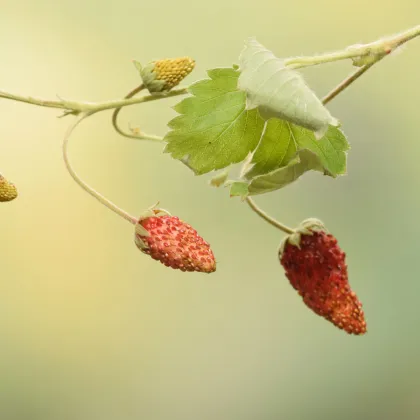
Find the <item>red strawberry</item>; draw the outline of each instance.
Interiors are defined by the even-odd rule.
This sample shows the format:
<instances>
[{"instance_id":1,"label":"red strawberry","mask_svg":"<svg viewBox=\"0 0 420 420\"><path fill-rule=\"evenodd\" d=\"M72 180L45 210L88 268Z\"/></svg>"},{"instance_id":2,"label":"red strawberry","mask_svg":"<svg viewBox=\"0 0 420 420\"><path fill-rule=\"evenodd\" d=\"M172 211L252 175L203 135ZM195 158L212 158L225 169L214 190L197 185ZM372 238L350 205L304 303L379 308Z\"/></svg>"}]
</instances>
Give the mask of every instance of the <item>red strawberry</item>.
<instances>
[{"instance_id":1,"label":"red strawberry","mask_svg":"<svg viewBox=\"0 0 420 420\"><path fill-rule=\"evenodd\" d=\"M348 280L347 266L345 262L345 254L340 248L335 237L327 232L320 221L309 219L298 229L284 241L279 251L279 259L285 269L287 278L303 299L304 303L317 314L323 317L348 333L359 335L366 333L366 324L361 304L356 295L351 289Z\"/></svg>"},{"instance_id":2,"label":"red strawberry","mask_svg":"<svg viewBox=\"0 0 420 420\"><path fill-rule=\"evenodd\" d=\"M185 271L195 271L209 273L216 271L216 264L214 256L208 243L189 225L182 221L177 217L171 215L164 211L155 209L150 211L141 217L136 226L135 241L138 248L144 253L150 255L153 259L158 260L166 266Z\"/></svg>"}]
</instances>

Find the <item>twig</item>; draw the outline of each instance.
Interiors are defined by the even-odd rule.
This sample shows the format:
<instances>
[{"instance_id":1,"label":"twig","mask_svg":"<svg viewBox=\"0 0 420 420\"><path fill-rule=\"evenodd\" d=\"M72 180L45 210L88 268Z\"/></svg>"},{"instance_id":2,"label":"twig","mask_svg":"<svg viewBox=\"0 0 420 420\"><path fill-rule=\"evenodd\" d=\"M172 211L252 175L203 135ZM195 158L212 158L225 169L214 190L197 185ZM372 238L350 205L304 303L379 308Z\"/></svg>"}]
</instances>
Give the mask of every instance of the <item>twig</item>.
<instances>
[{"instance_id":1,"label":"twig","mask_svg":"<svg viewBox=\"0 0 420 420\"><path fill-rule=\"evenodd\" d=\"M322 103L325 105L328 103L349 86L356 80L361 76L375 64L378 62L376 60L375 62L367 64L363 66L358 69L352 74L345 79L338 85L333 89L322 99Z\"/></svg>"},{"instance_id":2,"label":"twig","mask_svg":"<svg viewBox=\"0 0 420 420\"><path fill-rule=\"evenodd\" d=\"M314 56L294 57L285 60L284 64L289 67L294 69L321 64L347 59L366 57L374 57L381 58L393 51L405 43L415 38L420 35L420 24L401 33L388 37L384 38L368 44L351 46L343 50Z\"/></svg>"},{"instance_id":3,"label":"twig","mask_svg":"<svg viewBox=\"0 0 420 420\"><path fill-rule=\"evenodd\" d=\"M134 98L114 100L103 102L92 102L70 101L65 100L53 101L27 96L17 95L0 90L0 98L8 99L44 107L63 109L74 114L88 113L92 114L101 111L123 107L152 101L182 95L187 93L187 87L180 87L182 88L174 89L164 94L156 94L143 96Z\"/></svg>"}]
</instances>

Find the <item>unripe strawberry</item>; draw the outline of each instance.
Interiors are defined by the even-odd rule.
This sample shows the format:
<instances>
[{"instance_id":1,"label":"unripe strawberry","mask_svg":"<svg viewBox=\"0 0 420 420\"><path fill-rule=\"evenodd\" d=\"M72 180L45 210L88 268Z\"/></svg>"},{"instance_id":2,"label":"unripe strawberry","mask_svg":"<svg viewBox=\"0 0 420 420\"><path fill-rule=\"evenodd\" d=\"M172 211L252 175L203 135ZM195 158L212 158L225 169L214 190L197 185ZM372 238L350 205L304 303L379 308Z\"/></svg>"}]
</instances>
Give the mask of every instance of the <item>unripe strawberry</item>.
<instances>
[{"instance_id":1,"label":"unripe strawberry","mask_svg":"<svg viewBox=\"0 0 420 420\"><path fill-rule=\"evenodd\" d=\"M16 198L18 194L16 186L12 183L10 182L1 175L0 176L0 202L12 201L12 200Z\"/></svg>"},{"instance_id":2,"label":"unripe strawberry","mask_svg":"<svg viewBox=\"0 0 420 420\"><path fill-rule=\"evenodd\" d=\"M167 92L180 83L195 67L195 61L189 57L179 57L181 58L163 59L149 63L143 67L139 62L134 61L135 66L139 71L144 84L150 93L154 93Z\"/></svg>"},{"instance_id":3,"label":"unripe strawberry","mask_svg":"<svg viewBox=\"0 0 420 420\"><path fill-rule=\"evenodd\" d=\"M348 280L347 266L345 262L345 254L340 248L335 237L328 233L320 220L310 219L302 223L297 230L283 241L279 251L279 259L292 286L296 289L306 305L316 313L331 322L336 326L350 334L360 335L366 333L366 324L361 304L356 295L351 289Z\"/></svg>"},{"instance_id":4,"label":"unripe strawberry","mask_svg":"<svg viewBox=\"0 0 420 420\"><path fill-rule=\"evenodd\" d=\"M166 266L184 271L194 271L208 273L216 271L216 264L214 256L209 245L192 227L175 216L172 216L165 211L154 209L142 215L136 225L135 238L135 242L138 248L144 253L149 255L154 259L159 261Z\"/></svg>"}]
</instances>

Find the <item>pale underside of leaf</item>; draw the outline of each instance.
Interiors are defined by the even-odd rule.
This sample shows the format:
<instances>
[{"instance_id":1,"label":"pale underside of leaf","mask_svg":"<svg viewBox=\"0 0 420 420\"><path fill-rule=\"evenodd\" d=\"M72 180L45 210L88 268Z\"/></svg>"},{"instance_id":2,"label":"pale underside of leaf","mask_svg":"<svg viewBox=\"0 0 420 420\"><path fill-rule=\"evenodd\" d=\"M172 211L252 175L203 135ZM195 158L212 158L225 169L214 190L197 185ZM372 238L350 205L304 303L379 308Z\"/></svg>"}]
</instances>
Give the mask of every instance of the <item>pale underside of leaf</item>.
<instances>
[{"instance_id":1,"label":"pale underside of leaf","mask_svg":"<svg viewBox=\"0 0 420 420\"><path fill-rule=\"evenodd\" d=\"M299 73L284 66L284 62L254 39L250 39L245 42L245 47L239 58L241 73L238 82L238 88L247 93L247 109L258 108L263 118L268 119L274 117L285 120L314 131L317 139L321 138L327 130L329 125L337 126L338 122L329 112L312 90L308 87L303 78Z\"/></svg>"}]
</instances>

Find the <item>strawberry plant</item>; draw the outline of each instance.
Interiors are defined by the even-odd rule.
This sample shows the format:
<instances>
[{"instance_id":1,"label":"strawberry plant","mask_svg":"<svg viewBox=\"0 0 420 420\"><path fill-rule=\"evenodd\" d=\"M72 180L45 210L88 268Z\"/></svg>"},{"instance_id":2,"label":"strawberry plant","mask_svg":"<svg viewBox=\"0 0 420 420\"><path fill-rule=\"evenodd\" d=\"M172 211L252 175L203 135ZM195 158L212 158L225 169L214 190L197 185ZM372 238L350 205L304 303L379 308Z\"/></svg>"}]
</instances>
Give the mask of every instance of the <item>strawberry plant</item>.
<instances>
[{"instance_id":1,"label":"strawberry plant","mask_svg":"<svg viewBox=\"0 0 420 420\"><path fill-rule=\"evenodd\" d=\"M287 235L280 245L278 257L287 277L309 308L348 333L359 335L366 333L366 323L361 303L350 287L344 253L339 247L337 241L318 219L307 219L296 228L290 228L267 214L255 202L253 197L279 190L294 182L309 171L316 171L335 179L346 173L346 159L350 147L339 118L331 114L326 105L378 62L398 49L408 41L420 35L420 25L404 32L362 45L354 45L339 51L312 56L279 58L255 39L247 39L236 65L208 70L208 77L183 88L177 85L194 70L195 61L188 57L157 60L144 65L134 60L135 69L139 72L139 85L121 99L98 103L61 100L47 100L0 91L0 98L63 110L63 117L75 117L63 140L63 158L70 175L88 193L134 226L134 242L141 252L171 268L187 271L210 273L216 271L216 261L208 243L189 225L156 205L145 210L137 217L130 215L90 186L74 170L68 158L68 143L76 127L86 119L102 111L113 110L112 125L119 134L126 137L165 145L164 153L179 161L197 175L215 172L210 184L217 187L225 186L231 197L236 197L248 205L256 214ZM120 126L117 116L124 107L187 94L174 108L178 115L168 123L169 129L164 138L135 129L128 130ZM307 84L298 69L333 62L350 59L355 70L321 100ZM16 187L0 175L0 202L11 201L17 197ZM238 176L231 175L238 164L242 166Z\"/></svg>"}]
</instances>

